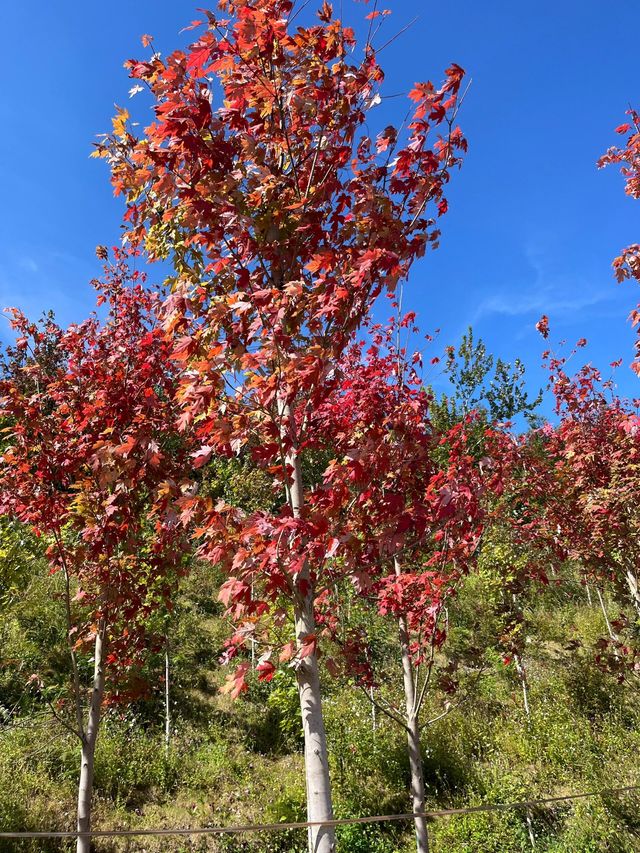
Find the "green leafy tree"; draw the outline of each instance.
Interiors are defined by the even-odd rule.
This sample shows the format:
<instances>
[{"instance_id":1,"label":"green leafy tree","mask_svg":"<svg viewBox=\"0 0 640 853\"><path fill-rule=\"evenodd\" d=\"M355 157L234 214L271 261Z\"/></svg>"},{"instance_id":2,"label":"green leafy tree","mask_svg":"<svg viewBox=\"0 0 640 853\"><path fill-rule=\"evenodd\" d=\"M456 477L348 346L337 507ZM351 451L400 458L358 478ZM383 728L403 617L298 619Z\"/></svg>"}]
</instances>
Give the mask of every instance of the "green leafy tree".
<instances>
[{"instance_id":1,"label":"green leafy tree","mask_svg":"<svg viewBox=\"0 0 640 853\"><path fill-rule=\"evenodd\" d=\"M510 422L521 415L529 426L538 426L542 421L537 411L542 399L542 390L532 399L527 388L525 364L517 357L512 364L488 353L483 339L474 337L473 328L469 327L457 349L452 346L447 348L445 372L454 389L452 396L443 395L432 407L432 415L454 423L473 410L481 412L491 422Z\"/></svg>"}]
</instances>

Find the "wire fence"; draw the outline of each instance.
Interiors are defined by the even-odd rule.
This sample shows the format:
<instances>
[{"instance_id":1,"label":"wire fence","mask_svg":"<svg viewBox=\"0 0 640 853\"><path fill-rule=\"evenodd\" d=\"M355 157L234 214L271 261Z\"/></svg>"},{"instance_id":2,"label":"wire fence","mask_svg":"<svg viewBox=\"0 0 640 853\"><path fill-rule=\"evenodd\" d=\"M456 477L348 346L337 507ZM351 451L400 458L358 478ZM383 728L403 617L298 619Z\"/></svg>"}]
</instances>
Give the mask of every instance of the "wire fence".
<instances>
[{"instance_id":1,"label":"wire fence","mask_svg":"<svg viewBox=\"0 0 640 853\"><path fill-rule=\"evenodd\" d=\"M421 817L432 819L489 812L495 812L521 809L530 810L553 804L558 804L598 797L614 796L640 790L640 784L584 792L508 803L486 804L449 809L431 810L420 813L391 814L339 819L329 821L313 822L304 821L296 822L189 828L124 829L104 830L93 830L89 832L67 831L46 831L0 832L0 839L75 839L79 837L102 838L125 838L151 836L217 836L281 832L289 830L307 830L311 827L337 827L351 825L412 821L416 818Z\"/></svg>"}]
</instances>

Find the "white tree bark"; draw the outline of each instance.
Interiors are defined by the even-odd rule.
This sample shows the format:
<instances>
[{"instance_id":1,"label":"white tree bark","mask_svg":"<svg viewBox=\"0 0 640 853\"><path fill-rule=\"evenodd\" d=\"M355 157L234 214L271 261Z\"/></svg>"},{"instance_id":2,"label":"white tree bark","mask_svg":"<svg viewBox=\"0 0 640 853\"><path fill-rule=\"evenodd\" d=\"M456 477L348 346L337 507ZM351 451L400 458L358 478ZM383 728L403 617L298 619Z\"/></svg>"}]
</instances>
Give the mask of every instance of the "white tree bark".
<instances>
[{"instance_id":1,"label":"white tree bark","mask_svg":"<svg viewBox=\"0 0 640 853\"><path fill-rule=\"evenodd\" d=\"M514 656L514 660L517 672L520 680L523 697L523 701L525 712L527 719L530 719L530 709L528 695L528 685L526 671L523 663L517 652Z\"/></svg>"},{"instance_id":2,"label":"white tree bark","mask_svg":"<svg viewBox=\"0 0 640 853\"><path fill-rule=\"evenodd\" d=\"M296 671L303 727L307 800L307 818L312 822L333 820L332 798L329 772L327 743L322 710L317 656L314 652L303 660ZM309 853L333 853L335 849L335 831L333 827L309 827ZM315 624L312 601L308 601L302 608L296 608L296 634L298 646L302 645L305 637L315 632Z\"/></svg>"},{"instance_id":3,"label":"white tree bark","mask_svg":"<svg viewBox=\"0 0 640 853\"><path fill-rule=\"evenodd\" d=\"M165 677L164 694L165 716L165 751L168 756L170 747L171 727L170 692L170 667L169 642L168 635L165 639Z\"/></svg>"},{"instance_id":4,"label":"white tree bark","mask_svg":"<svg viewBox=\"0 0 640 853\"><path fill-rule=\"evenodd\" d=\"M101 623L96 634L94 653L94 675L86 730L82 736L81 764L78 794L77 819L77 832L89 832L91 828L91 810L93 790L95 749L101 718L101 713L105 682L104 655L105 637L106 631L104 623ZM90 853L91 845L91 839L87 836L78 836L76 849L77 853Z\"/></svg>"},{"instance_id":5,"label":"white tree bark","mask_svg":"<svg viewBox=\"0 0 640 853\"><path fill-rule=\"evenodd\" d=\"M426 800L423 767L420 744L419 715L419 699L416 695L416 686L410 653L409 634L406 619L402 616L398 619L399 638L403 675L403 680L406 708L406 716L408 751L410 770L410 791L412 802L412 810L414 814L424 814L426 807ZM428 832L426 818L417 816L414 820L417 853L429 853ZM394 557L394 568L396 576L401 574L401 567L398 559Z\"/></svg>"},{"instance_id":6,"label":"white tree bark","mask_svg":"<svg viewBox=\"0 0 640 853\"><path fill-rule=\"evenodd\" d=\"M586 591L587 599L589 606L589 607L593 607L591 593L589 584L587 582L585 585L586 587Z\"/></svg>"},{"instance_id":7,"label":"white tree bark","mask_svg":"<svg viewBox=\"0 0 640 853\"><path fill-rule=\"evenodd\" d=\"M521 683L525 713L528 720L530 720L530 709L528 697L528 686L526 670L524 664L518 654L514 654L514 659L516 667ZM527 829L531 847L535 850L536 844L531 809L527 807L526 812L526 817Z\"/></svg>"},{"instance_id":8,"label":"white tree bark","mask_svg":"<svg viewBox=\"0 0 640 853\"><path fill-rule=\"evenodd\" d=\"M414 814L424 814L426 806L426 801L423 768L421 753L418 714L419 710L416 706L416 695L414 675L409 649L409 638L405 619L402 616L399 620L399 636L401 651L404 688L406 706L408 751L410 768L410 790L412 802L412 809ZM428 853L429 849L428 834L426 818L422 817L414 817L417 853Z\"/></svg>"},{"instance_id":9,"label":"white tree bark","mask_svg":"<svg viewBox=\"0 0 640 853\"><path fill-rule=\"evenodd\" d=\"M375 736L377 729L377 721L376 706L374 702L374 689L372 685L369 689L369 696L371 704L372 730Z\"/></svg>"},{"instance_id":10,"label":"white tree bark","mask_svg":"<svg viewBox=\"0 0 640 853\"><path fill-rule=\"evenodd\" d=\"M600 589L596 586L596 590L600 605L601 610L607 629L608 633L610 637L614 642L618 642L618 638L613 630L608 616L604 600Z\"/></svg>"},{"instance_id":11,"label":"white tree bark","mask_svg":"<svg viewBox=\"0 0 640 853\"><path fill-rule=\"evenodd\" d=\"M326 736L323 717L317 655L315 651L301 661L296 673L298 687L304 738L305 769L307 800L307 817L310 822L333 821L333 811ZM314 592L306 565L298 579L309 586L295 606L295 627L297 647L301 648L305 643L305 638L316 633L316 627L313 607L314 601ZM292 471L292 480L288 493L292 512L295 518L299 519L304 501L304 490L299 458L296 449L291 449L287 455L286 462ZM335 829L331 826L309 827L308 841L309 853L335 853ZM292 406L286 404L283 411L288 424L288 432L293 430L294 416Z\"/></svg>"},{"instance_id":12,"label":"white tree bark","mask_svg":"<svg viewBox=\"0 0 640 853\"><path fill-rule=\"evenodd\" d=\"M627 568L626 573L626 578L630 596L636 610L637 615L640 615L640 593L637 576L634 570Z\"/></svg>"}]
</instances>

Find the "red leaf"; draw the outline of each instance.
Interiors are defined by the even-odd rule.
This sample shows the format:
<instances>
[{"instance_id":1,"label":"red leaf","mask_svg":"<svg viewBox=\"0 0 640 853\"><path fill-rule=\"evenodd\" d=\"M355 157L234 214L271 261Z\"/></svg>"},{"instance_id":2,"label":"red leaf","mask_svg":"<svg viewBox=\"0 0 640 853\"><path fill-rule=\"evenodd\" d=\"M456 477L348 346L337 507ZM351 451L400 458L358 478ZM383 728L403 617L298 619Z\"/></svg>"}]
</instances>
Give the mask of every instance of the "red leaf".
<instances>
[{"instance_id":1,"label":"red leaf","mask_svg":"<svg viewBox=\"0 0 640 853\"><path fill-rule=\"evenodd\" d=\"M137 439L133 436L129 436L124 442L116 447L114 451L116 455L125 457L129 455L132 450L133 450L137 443Z\"/></svg>"},{"instance_id":2,"label":"red leaf","mask_svg":"<svg viewBox=\"0 0 640 853\"><path fill-rule=\"evenodd\" d=\"M210 61L211 52L210 47L205 46L194 49L189 55L186 64L188 70L192 72L196 76L202 76L205 65Z\"/></svg>"},{"instance_id":3,"label":"red leaf","mask_svg":"<svg viewBox=\"0 0 640 853\"><path fill-rule=\"evenodd\" d=\"M540 319L536 324L535 329L541 334L543 338L547 339L549 335L549 320L546 315L542 315Z\"/></svg>"},{"instance_id":4,"label":"red leaf","mask_svg":"<svg viewBox=\"0 0 640 853\"><path fill-rule=\"evenodd\" d=\"M340 673L340 669L335 660L331 658L325 659L325 664L330 674L335 678L339 677Z\"/></svg>"},{"instance_id":5,"label":"red leaf","mask_svg":"<svg viewBox=\"0 0 640 853\"><path fill-rule=\"evenodd\" d=\"M180 32L186 32L195 29L203 24L203 20L199 19L201 20L196 19L191 22L191 24L183 28Z\"/></svg>"},{"instance_id":6,"label":"red leaf","mask_svg":"<svg viewBox=\"0 0 640 853\"><path fill-rule=\"evenodd\" d=\"M296 647L294 642L290 642L283 647L280 652L279 659L280 663L283 663L287 662L293 658L296 652Z\"/></svg>"},{"instance_id":7,"label":"red leaf","mask_svg":"<svg viewBox=\"0 0 640 853\"><path fill-rule=\"evenodd\" d=\"M191 457L193 460L193 466L195 470L202 467L210 460L213 452L213 448L207 445L205 445L198 450L192 453Z\"/></svg>"},{"instance_id":8,"label":"red leaf","mask_svg":"<svg viewBox=\"0 0 640 853\"><path fill-rule=\"evenodd\" d=\"M340 540L334 537L329 540L326 552L325 554L326 558L332 558L336 553L340 544Z\"/></svg>"},{"instance_id":9,"label":"red leaf","mask_svg":"<svg viewBox=\"0 0 640 853\"><path fill-rule=\"evenodd\" d=\"M257 666L256 670L259 674L259 680L264 682L268 682L272 680L276 672L276 668L271 661L264 661Z\"/></svg>"},{"instance_id":10,"label":"red leaf","mask_svg":"<svg viewBox=\"0 0 640 853\"><path fill-rule=\"evenodd\" d=\"M221 688L221 693L230 694L232 699L237 699L241 693L249 689L246 680L246 675L251 666L248 662L244 662L237 667L234 673L228 676L225 683Z\"/></svg>"},{"instance_id":11,"label":"red leaf","mask_svg":"<svg viewBox=\"0 0 640 853\"><path fill-rule=\"evenodd\" d=\"M302 645L300 646L298 654L301 659L314 655L316 651L317 638L315 634L312 634L302 637Z\"/></svg>"},{"instance_id":12,"label":"red leaf","mask_svg":"<svg viewBox=\"0 0 640 853\"><path fill-rule=\"evenodd\" d=\"M331 5L327 0L323 0L322 9L318 12L318 16L320 20L328 24L332 19L333 9Z\"/></svg>"}]
</instances>

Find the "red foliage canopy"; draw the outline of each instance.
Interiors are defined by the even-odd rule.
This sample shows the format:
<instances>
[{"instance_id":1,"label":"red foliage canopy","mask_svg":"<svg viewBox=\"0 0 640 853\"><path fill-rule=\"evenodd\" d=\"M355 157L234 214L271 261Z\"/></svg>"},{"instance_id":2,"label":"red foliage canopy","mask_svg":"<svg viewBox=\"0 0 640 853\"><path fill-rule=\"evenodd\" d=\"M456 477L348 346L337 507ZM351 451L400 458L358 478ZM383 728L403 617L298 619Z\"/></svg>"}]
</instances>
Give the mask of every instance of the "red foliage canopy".
<instances>
[{"instance_id":1,"label":"red foliage canopy","mask_svg":"<svg viewBox=\"0 0 640 853\"><path fill-rule=\"evenodd\" d=\"M631 198L640 199L640 116L637 111L631 109L626 112L630 119L616 128L616 133L627 137L624 146L611 147L599 160L597 165L601 168L611 164L621 164L621 172L625 178L625 191ZM622 252L613 262L614 273L619 283L631 277L640 283L640 244L633 244L625 248ZM636 357L632 366L636 373L640 373L640 340L636 344ZM634 327L638 327L640 323L640 306L630 313L630 318Z\"/></svg>"},{"instance_id":2,"label":"red foliage canopy","mask_svg":"<svg viewBox=\"0 0 640 853\"><path fill-rule=\"evenodd\" d=\"M170 370L169 346L158 320L159 296L143 288L141 274L129 272L125 257L118 253L103 282L97 284L100 302L108 303L108 318L102 323L97 316L63 330L50 321L45 332L14 309L12 324L19 334L17 348L27 353L20 375L7 376L0 382L1 414L7 425L0 477L0 510L30 525L50 542L47 552L52 572L63 571L74 597L73 641L78 647L93 639L98 621L106 623L110 661L126 668L145 644L145 618L162 603L169 605L173 584L184 553L183 533L173 506L181 496L181 474L184 454L174 426L175 374ZM51 371L50 341L55 340L57 366Z\"/></svg>"},{"instance_id":3,"label":"red foliage canopy","mask_svg":"<svg viewBox=\"0 0 640 853\"><path fill-rule=\"evenodd\" d=\"M318 440L330 444L336 456L325 471L324 488L315 491L311 500L325 518L331 518L337 549L359 591L370 596L381 614L403 619L412 641L411 650L415 663L419 663L427 650L444 642L445 633L437 623L444 603L472 562L486 518L481 498L490 481L496 484L490 459L476 460L471 452L470 435L471 418L440 434L429 420L430 396L412 365L407 364L405 350L393 342L399 327L394 323L386 329L374 328L372 343L363 355L364 344L354 345L340 364L340 381L313 419ZM339 610L327 595L322 621L335 637L339 630ZM350 645L347 649L353 664L363 651Z\"/></svg>"},{"instance_id":4,"label":"red foliage canopy","mask_svg":"<svg viewBox=\"0 0 640 853\"><path fill-rule=\"evenodd\" d=\"M187 366L180 390L184 427L194 422L202 447L195 456L196 465L205 464L212 453L235 453L248 444L257 463L267 469L289 498L280 512L244 515L220 502L207 508L202 526L203 555L226 565L231 577L221 593L234 619L259 619L269 611L278 625L285 619L281 596L308 611L322 571L338 546L326 516L298 490L300 455L308 441L312 414L331 391L336 363L379 294L393 291L416 259L438 240L436 217L445 212L444 187L467 144L455 123L463 70L452 64L441 87L419 82L411 91L411 115L403 130L388 125L374 139L368 134L384 77L369 39L360 61L355 59L355 33L334 17L331 5L324 2L315 25L298 25L291 0L222 0L219 15L208 11L190 51L126 63L133 78L150 88L157 118L138 139L122 110L96 153L109 158L115 191L127 198L126 237L154 258L170 258L176 271L167 305L167 327L181 335L173 357ZM298 638L299 654L315 651L314 636Z\"/></svg>"},{"instance_id":5,"label":"red foliage canopy","mask_svg":"<svg viewBox=\"0 0 640 853\"><path fill-rule=\"evenodd\" d=\"M614 396L612 382L602 380L599 370L589 365L583 366L573 378L566 373L566 359L547 356L559 421L556 426L548 425L513 449L510 459L512 476L508 488L518 537L530 543L532 558L529 569L546 582L549 562L557 577L564 561L574 560L583 573L584 582L612 590L622 610L640 611L637 570L640 559L640 516L637 509L640 499L640 419L637 413L639 401L628 403ZM609 632L610 636L599 644L597 657L601 663L623 673L628 666L638 668L636 652Z\"/></svg>"}]
</instances>

